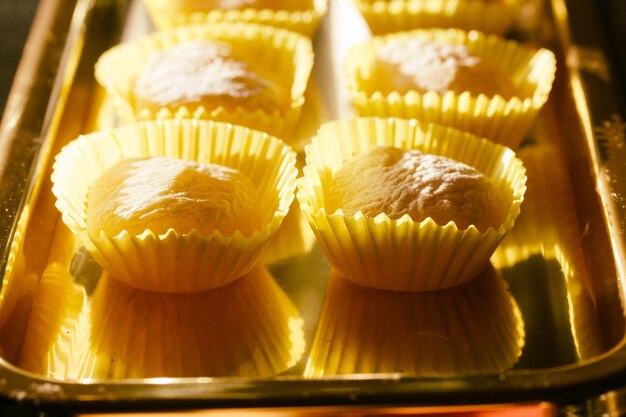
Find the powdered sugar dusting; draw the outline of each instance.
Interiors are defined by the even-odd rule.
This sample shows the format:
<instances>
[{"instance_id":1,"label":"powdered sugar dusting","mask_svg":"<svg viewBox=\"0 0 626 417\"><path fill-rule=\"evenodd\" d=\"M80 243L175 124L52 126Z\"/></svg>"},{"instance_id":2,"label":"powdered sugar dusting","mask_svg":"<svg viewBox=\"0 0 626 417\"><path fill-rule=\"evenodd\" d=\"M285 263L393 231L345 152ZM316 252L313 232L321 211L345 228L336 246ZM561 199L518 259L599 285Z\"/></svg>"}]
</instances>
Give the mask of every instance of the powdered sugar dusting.
<instances>
[{"instance_id":1,"label":"powdered sugar dusting","mask_svg":"<svg viewBox=\"0 0 626 417\"><path fill-rule=\"evenodd\" d=\"M489 179L473 167L443 156L426 154L416 150L405 150L388 146L380 146L358 155L343 166L335 175L329 189L326 208L331 213L341 208L348 216L360 211L372 217L385 212L391 219L397 219L407 214L417 222L429 217L442 226L453 220L461 230L473 225L483 232L491 226L496 228L504 219L506 209L495 187Z\"/></svg>"},{"instance_id":2,"label":"powdered sugar dusting","mask_svg":"<svg viewBox=\"0 0 626 417\"><path fill-rule=\"evenodd\" d=\"M135 84L135 93L139 98L155 105L164 106L196 102L211 96L226 96L238 98L252 97L260 94L267 89L276 89L270 82L261 78L244 62L233 58L230 44L222 42L189 41L174 46L154 54L149 58Z\"/></svg>"},{"instance_id":3,"label":"powdered sugar dusting","mask_svg":"<svg viewBox=\"0 0 626 417\"><path fill-rule=\"evenodd\" d=\"M445 93L454 80L456 74L460 67L474 66L480 62L480 58L471 56L466 46L459 44L451 44L421 39L410 39L412 40L391 42L379 48L378 55L380 59L396 66L402 76L408 79L404 82L409 82L425 91L435 91L439 93Z\"/></svg>"},{"instance_id":4,"label":"powdered sugar dusting","mask_svg":"<svg viewBox=\"0 0 626 417\"><path fill-rule=\"evenodd\" d=\"M380 47L377 51L377 58L382 67L386 77L391 85L391 90L405 93L411 90L415 90L421 93L432 91L442 95L449 91L460 93L468 91L474 94L482 93L488 96L492 96L498 94L506 98L515 95L513 82L508 75L501 70L493 63L483 58L472 54L466 45L416 38L392 41Z\"/></svg>"},{"instance_id":5,"label":"powdered sugar dusting","mask_svg":"<svg viewBox=\"0 0 626 417\"><path fill-rule=\"evenodd\" d=\"M187 233L195 229L207 235L217 229L228 235L239 229L247 235L262 227L258 213L259 199L257 190L248 178L239 171L220 165L200 163L165 157L150 158L125 160L110 169L100 177L89 193L87 217L87 226L90 233L97 235L102 229L113 236L123 230L136 235L148 229L160 234L172 228L181 233Z\"/></svg>"},{"instance_id":6,"label":"powdered sugar dusting","mask_svg":"<svg viewBox=\"0 0 626 417\"><path fill-rule=\"evenodd\" d=\"M130 219L135 217L142 218L153 214L154 210L163 210L162 206L167 200L172 199L180 201L191 201L184 191L171 192L171 190L182 188L175 183L185 176L187 170L210 171L210 175L218 181L228 181L227 171L233 171L225 167L217 165L207 166L188 161L157 157L149 159L136 161L131 163L131 175L122 182L122 187L117 200L118 204L114 211L115 215L125 219Z\"/></svg>"}]
</instances>

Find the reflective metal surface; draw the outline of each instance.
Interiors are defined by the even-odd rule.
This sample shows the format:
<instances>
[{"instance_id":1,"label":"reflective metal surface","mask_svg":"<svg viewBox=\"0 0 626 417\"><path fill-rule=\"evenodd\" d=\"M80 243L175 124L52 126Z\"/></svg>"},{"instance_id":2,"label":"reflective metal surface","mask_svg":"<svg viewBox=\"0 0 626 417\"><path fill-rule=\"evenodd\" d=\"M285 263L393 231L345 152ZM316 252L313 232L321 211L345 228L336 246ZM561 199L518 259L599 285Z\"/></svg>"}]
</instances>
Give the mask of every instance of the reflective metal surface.
<instances>
[{"instance_id":1,"label":"reflective metal surface","mask_svg":"<svg viewBox=\"0 0 626 417\"><path fill-rule=\"evenodd\" d=\"M492 258L492 268L466 286L430 294L398 294L362 289L344 281L331 268L298 210L293 210L254 273L224 288L203 294L167 297L128 288L104 274L60 221L50 189L51 160L61 147L79 134L119 124L108 101L93 79L93 63L102 52L120 39L134 39L153 30L140 2L81 0L76 3L48 1L34 31L59 36L54 46L38 45L39 62L50 67L62 55L60 69L51 76L35 65L19 75L44 80L46 91L23 89L24 104L15 99L2 126L0 189L5 213L0 224L3 273L0 297L0 394L9 400L48 410L143 410L177 408L342 405L440 405L540 401L566 401L602 393L619 386L626 374L626 357L623 297L626 179L623 115L611 103L611 79L599 43L579 36L580 21L587 19L587 30L593 29L593 16L574 16L592 6L590 1L557 0L544 4L538 22L516 35L520 39L546 45L558 53L560 68L551 99L519 151L528 171L528 191L519 220ZM334 0L315 40L316 63L299 132L303 145L323 121L352 116L341 74L342 57L349 46L370 36L350 0Z\"/></svg>"}]
</instances>

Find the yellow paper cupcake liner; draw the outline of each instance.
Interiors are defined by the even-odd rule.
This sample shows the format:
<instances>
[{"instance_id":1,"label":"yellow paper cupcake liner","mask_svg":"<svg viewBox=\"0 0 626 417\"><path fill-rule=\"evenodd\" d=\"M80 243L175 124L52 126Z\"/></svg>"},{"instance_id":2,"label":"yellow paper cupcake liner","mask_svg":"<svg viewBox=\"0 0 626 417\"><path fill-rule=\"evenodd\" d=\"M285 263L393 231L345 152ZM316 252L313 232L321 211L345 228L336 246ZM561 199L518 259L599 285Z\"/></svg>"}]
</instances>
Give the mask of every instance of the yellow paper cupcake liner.
<instances>
[{"instance_id":1,"label":"yellow paper cupcake liner","mask_svg":"<svg viewBox=\"0 0 626 417\"><path fill-rule=\"evenodd\" d=\"M507 2L475 0L369 0L355 0L357 6L374 35L378 35L421 28L447 28L451 27L467 30L477 30L489 34L504 35L515 23L516 2L512 0Z\"/></svg>"},{"instance_id":2,"label":"yellow paper cupcake liner","mask_svg":"<svg viewBox=\"0 0 626 417\"><path fill-rule=\"evenodd\" d=\"M304 100L304 95L313 63L313 51L311 41L302 35L268 26L242 23L221 23L193 25L153 34L139 41L120 44L110 49L102 55L95 65L95 77L111 96L123 119L129 122L159 118L186 118L209 119L228 122L267 132L283 139L288 140L298 120ZM157 111L139 107L134 95L135 80L152 54L182 42L195 40L222 41L231 45L235 54L245 60L256 71L263 76L267 76L289 92L289 102L286 108L269 113L261 109L255 110L239 107L232 109L220 107L210 109L179 107L174 110L164 108Z\"/></svg>"},{"instance_id":3,"label":"yellow paper cupcake liner","mask_svg":"<svg viewBox=\"0 0 626 417\"><path fill-rule=\"evenodd\" d=\"M189 11L169 0L144 0L145 5L152 20L159 29L165 29L199 23L234 22L242 22L269 25L300 33L305 36L312 37L318 28L320 20L327 12L327 0L310 0L307 9L293 11L285 10L257 9L252 8L231 10Z\"/></svg>"},{"instance_id":4,"label":"yellow paper cupcake liner","mask_svg":"<svg viewBox=\"0 0 626 417\"><path fill-rule=\"evenodd\" d=\"M289 258L306 254L311 250L315 242L315 236L311 230L306 219L300 209L297 200L294 199L292 206L277 232L272 237L266 246L260 261L267 265L283 261Z\"/></svg>"},{"instance_id":5,"label":"yellow paper cupcake liner","mask_svg":"<svg viewBox=\"0 0 626 417\"><path fill-rule=\"evenodd\" d=\"M289 258L305 254L311 250L315 242L315 237L304 215L300 209L298 201L294 198L288 214L283 221L279 229L272 237L266 246L263 253L261 260L265 265L277 263ZM304 166L304 153L298 153L296 164L299 177Z\"/></svg>"},{"instance_id":6,"label":"yellow paper cupcake liner","mask_svg":"<svg viewBox=\"0 0 626 417\"><path fill-rule=\"evenodd\" d=\"M258 131L219 122L192 120L159 120L143 122L107 131L98 132L80 137L66 146L56 158L52 177L54 194L64 222L73 231L100 265L115 277L137 288L160 292L190 292L206 290L227 284L250 270L268 240L278 228L288 211L293 198L297 173L295 165L296 155L283 141ZM172 229L160 236L148 230L140 235L131 237L125 230L116 236L91 236L86 229L86 211L87 193L98 177L116 163L129 157L165 156L223 165L236 169L249 176L261 196L259 212L267 226L247 237L237 230L232 236L224 236L218 230L210 235L202 235L195 230L187 234L180 234Z\"/></svg>"},{"instance_id":7,"label":"yellow paper cupcake liner","mask_svg":"<svg viewBox=\"0 0 626 417\"><path fill-rule=\"evenodd\" d=\"M441 289L459 285L469 280L484 268L499 242L512 227L519 213L525 190L525 170L521 162L510 149L459 130L432 124L421 124L414 120L369 118L331 122L323 125L317 135L305 149L307 165L304 169L304 176L299 179L297 197L300 205L332 265L348 279L365 286L382 289L405 291L424 291ZM334 174L345 162L355 155L377 145L390 145L405 149L418 149L424 152L445 156L472 166L487 176L510 203L508 214L500 227L481 232L474 226L460 231L453 222L440 226L430 218L417 223L407 215L393 221L385 213L369 218L360 212L348 217L339 210L334 213L326 213L324 201L328 185Z\"/></svg>"},{"instance_id":8,"label":"yellow paper cupcake liner","mask_svg":"<svg viewBox=\"0 0 626 417\"><path fill-rule=\"evenodd\" d=\"M447 290L421 293L394 292L371 289L350 282L335 271L331 272L324 304L304 375L310 378L344 374L375 373L402 373L406 375L450 375L505 372L518 361L525 341L525 332L521 312L504 281L490 265L474 280L464 285Z\"/></svg>"},{"instance_id":9,"label":"yellow paper cupcake liner","mask_svg":"<svg viewBox=\"0 0 626 417\"><path fill-rule=\"evenodd\" d=\"M536 50L496 36L488 36L476 31L465 31L454 29L430 29L412 31L377 37L366 43L353 47L346 56L344 66L346 80L353 104L360 116L368 116L414 118L424 122L436 123L457 128L511 147L516 148L529 130L536 116L547 100L552 87L556 69L556 59L552 52L543 48ZM372 69L378 48L392 41L410 40L416 38L466 45L471 53L495 63L511 76L517 94L508 100L498 95L488 97L482 94L473 95L468 92L457 93L450 91L442 95L432 91L424 94L414 91L403 94L395 92L384 94L377 88L381 80L377 80Z\"/></svg>"}]
</instances>

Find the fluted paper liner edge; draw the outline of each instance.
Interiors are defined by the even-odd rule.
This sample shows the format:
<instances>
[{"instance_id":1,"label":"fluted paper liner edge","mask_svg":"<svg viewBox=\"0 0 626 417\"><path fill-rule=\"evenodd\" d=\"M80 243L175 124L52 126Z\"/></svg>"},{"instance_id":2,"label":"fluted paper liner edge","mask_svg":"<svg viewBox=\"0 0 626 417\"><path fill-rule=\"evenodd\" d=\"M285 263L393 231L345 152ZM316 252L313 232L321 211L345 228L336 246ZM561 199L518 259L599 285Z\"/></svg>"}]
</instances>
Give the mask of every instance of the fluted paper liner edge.
<instances>
[{"instance_id":1,"label":"fluted paper liner edge","mask_svg":"<svg viewBox=\"0 0 626 417\"><path fill-rule=\"evenodd\" d=\"M268 240L275 232L288 212L294 193L297 170L295 166L295 153L281 140L260 132L219 122L191 120L162 120L142 122L124 127L82 136L67 145L56 158L52 176L53 186L52 190L57 199L56 205L62 214L63 221L80 239L82 243L101 266L117 278L137 288L160 292L192 292L206 290L227 284L250 270ZM186 234L180 234L171 229L161 236L149 231L133 237L124 231L116 236L92 236L86 230L86 204L88 190L102 173L117 162L128 157L166 156L228 166L239 170L249 176L261 196L259 211L266 226L247 237L237 230L232 236L224 236L219 231L203 236L195 230Z\"/></svg>"},{"instance_id":2,"label":"fluted paper liner edge","mask_svg":"<svg viewBox=\"0 0 626 417\"><path fill-rule=\"evenodd\" d=\"M492 35L486 35L477 31L466 31L455 29L424 29L376 37L349 50L344 61L344 74L352 102L359 116L398 117L446 125L470 132L481 137L485 137L514 149L520 144L550 94L556 71L556 59L554 53L545 48L535 49ZM377 90L377 81L368 76L378 48L390 42L407 40L416 38L466 45L471 53L489 60L511 76L516 95L507 99L499 95L491 97L482 94L474 95L467 91L459 93L450 90L444 94L433 92L420 93L414 90L403 94L396 92L385 94Z\"/></svg>"},{"instance_id":3,"label":"fluted paper liner edge","mask_svg":"<svg viewBox=\"0 0 626 417\"><path fill-rule=\"evenodd\" d=\"M422 28L454 27L466 30L478 30L489 34L504 35L514 24L516 8L514 4L476 0L397 0L389 1L381 0L375 1L355 0L358 8L372 31L376 35Z\"/></svg>"},{"instance_id":4,"label":"fluted paper liner edge","mask_svg":"<svg viewBox=\"0 0 626 417\"><path fill-rule=\"evenodd\" d=\"M274 26L296 32L308 37L313 37L319 25L321 18L327 13L327 0L314 0L311 8L293 11L249 8L245 9L226 10L216 9L204 12L200 11L189 12L172 5L166 0L144 0L145 5L154 23L160 29L167 29L191 24L223 22L241 22L262 24Z\"/></svg>"},{"instance_id":5,"label":"fluted paper liner edge","mask_svg":"<svg viewBox=\"0 0 626 417\"><path fill-rule=\"evenodd\" d=\"M199 24L154 33L138 41L119 44L105 52L97 61L95 67L96 81L105 88L122 118L128 122L172 117L206 119L228 122L267 132L288 141L299 117L304 100L304 95L313 64L313 51L311 41L301 35L269 26L236 22L222 22L207 25ZM231 109L223 107L190 109L183 105L172 110L167 108L155 110L137 107L134 92L135 81L149 57L154 53L182 42L195 40L222 41L231 44L234 52L244 57L247 63L253 68L265 68L275 74L273 78L279 82L290 81L281 86L289 91L289 102L286 108L270 113L261 109L249 109L241 106Z\"/></svg>"},{"instance_id":6,"label":"fluted paper liner edge","mask_svg":"<svg viewBox=\"0 0 626 417\"><path fill-rule=\"evenodd\" d=\"M525 190L525 170L521 162L509 148L452 128L400 119L358 118L353 120L337 121L324 124L311 144L305 148L307 165L304 169L304 176L299 179L297 197L301 207L332 265L348 279L368 287L402 291L427 291L452 287L468 281L484 267L502 238L512 227L519 213ZM324 188L336 170L353 155L376 145L388 145L446 156L475 167L491 179L496 187L510 199L510 206L504 222L496 229L490 228L483 233L473 226L461 231L453 222L440 226L429 218L417 223L407 215L393 221L385 213L369 218L360 212L346 217L340 210L334 213L327 213L324 208Z\"/></svg>"}]
</instances>

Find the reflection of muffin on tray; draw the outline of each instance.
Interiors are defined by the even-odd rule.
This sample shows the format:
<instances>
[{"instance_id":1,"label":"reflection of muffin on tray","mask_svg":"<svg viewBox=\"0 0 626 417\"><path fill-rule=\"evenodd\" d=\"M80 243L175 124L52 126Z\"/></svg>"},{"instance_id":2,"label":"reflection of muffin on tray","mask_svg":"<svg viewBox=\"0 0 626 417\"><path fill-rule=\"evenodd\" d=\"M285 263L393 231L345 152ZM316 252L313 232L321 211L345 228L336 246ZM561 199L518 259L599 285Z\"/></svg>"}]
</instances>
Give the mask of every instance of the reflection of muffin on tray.
<instances>
[{"instance_id":1,"label":"reflection of muffin on tray","mask_svg":"<svg viewBox=\"0 0 626 417\"><path fill-rule=\"evenodd\" d=\"M91 311L91 346L84 362L90 364L83 369L89 373L80 377L99 378L192 377L232 376L237 377L270 377L286 370L297 363L304 351L303 322L297 309L264 268L256 267L235 282L220 288L192 294L160 294L135 289L107 276L102 278L93 296Z\"/></svg>"},{"instance_id":2,"label":"reflection of muffin on tray","mask_svg":"<svg viewBox=\"0 0 626 417\"><path fill-rule=\"evenodd\" d=\"M75 277L70 272L67 262L53 262L46 267L41 276L37 288L20 349L18 366L28 371L55 378L62 378L66 377L65 371L73 366L75 359L72 354L78 346L84 346L76 338L82 338L80 326L80 316L85 304L86 293L84 288L74 281ZM71 236L63 236L66 242L71 240ZM54 243L58 243L64 240L58 239ZM62 235L71 232L63 231Z\"/></svg>"},{"instance_id":3,"label":"reflection of muffin on tray","mask_svg":"<svg viewBox=\"0 0 626 417\"><path fill-rule=\"evenodd\" d=\"M512 147L518 146L538 113L547 100L556 71L556 61L553 53L545 49L538 50L495 36L488 36L476 31L467 32L456 29L431 29L406 32L377 37L350 50L345 59L345 74L352 101L359 115L370 116L411 118L458 128Z\"/></svg>"},{"instance_id":4,"label":"reflection of muffin on tray","mask_svg":"<svg viewBox=\"0 0 626 417\"><path fill-rule=\"evenodd\" d=\"M581 231L581 225L576 208L575 194L567 164L557 147L549 142L525 146L517 153L527 169L527 190L522 212L517 221L514 229L503 240L491 260L513 285L516 281L530 293L547 284L551 295L559 293L561 279L568 296L563 298L569 306L569 323L578 357L582 359L593 358L606 350L605 344L599 332L597 305L593 295L594 291L589 284L591 280L588 274L595 268L587 264L591 258L585 254L583 239L588 239L586 232ZM533 275L534 283L529 287L528 275ZM545 272L537 274L538 269ZM599 259L593 262L603 262Z\"/></svg>"},{"instance_id":5,"label":"reflection of muffin on tray","mask_svg":"<svg viewBox=\"0 0 626 417\"><path fill-rule=\"evenodd\" d=\"M53 190L64 221L79 238L98 263L115 277L135 287L160 292L191 292L205 290L227 284L245 273L251 268L269 239L279 227L292 202L296 175L295 154L284 142L260 132L219 122L182 120L165 120L140 123L108 131L99 132L81 137L67 145L57 157L53 174Z\"/></svg>"},{"instance_id":6,"label":"reflection of muffin on tray","mask_svg":"<svg viewBox=\"0 0 626 417\"><path fill-rule=\"evenodd\" d=\"M194 25L149 35L139 41L122 43L105 52L96 63L95 72L98 81L112 97L114 103L126 120L180 117L226 121L289 138L299 116L313 61L313 52L310 40L298 34L261 25L222 22L209 25Z\"/></svg>"},{"instance_id":7,"label":"reflection of muffin on tray","mask_svg":"<svg viewBox=\"0 0 626 417\"><path fill-rule=\"evenodd\" d=\"M511 149L454 129L400 119L363 118L326 123L306 148L306 165L303 176L298 181L298 198L300 205L330 261L345 277L362 285L383 289L410 291L434 290L458 285L469 280L485 266L502 237L511 229L519 211L525 188L524 168Z\"/></svg>"},{"instance_id":8,"label":"reflection of muffin on tray","mask_svg":"<svg viewBox=\"0 0 626 417\"><path fill-rule=\"evenodd\" d=\"M434 28L453 27L468 30L478 30L488 34L504 35L515 23L519 0L354 0L374 35L379 35L387 33L405 31L420 28Z\"/></svg>"},{"instance_id":9,"label":"reflection of muffin on tray","mask_svg":"<svg viewBox=\"0 0 626 417\"><path fill-rule=\"evenodd\" d=\"M336 271L330 275L325 301L305 372L308 377L363 373L387 373L400 372L406 375L441 375L503 372L513 367L520 357L525 334L521 313L503 280L491 266L470 282L448 290L420 293L389 292L362 287L345 280Z\"/></svg>"},{"instance_id":10,"label":"reflection of muffin on tray","mask_svg":"<svg viewBox=\"0 0 626 417\"><path fill-rule=\"evenodd\" d=\"M30 317L19 366L47 377L66 380L168 377L203 377L222 376L264 378L283 372L298 363L304 351L303 319L295 306L264 268L256 267L235 282L217 289L190 294L165 294L139 290L125 284L105 273L98 279L94 292L87 296L84 288L75 283L66 265L52 264L46 270L37 293L38 301Z\"/></svg>"},{"instance_id":11,"label":"reflection of muffin on tray","mask_svg":"<svg viewBox=\"0 0 626 417\"><path fill-rule=\"evenodd\" d=\"M265 24L287 29L301 33L308 36L312 36L317 28L320 20L327 10L327 0L144 0L147 9L156 26L162 29L194 23L234 21Z\"/></svg>"}]
</instances>

